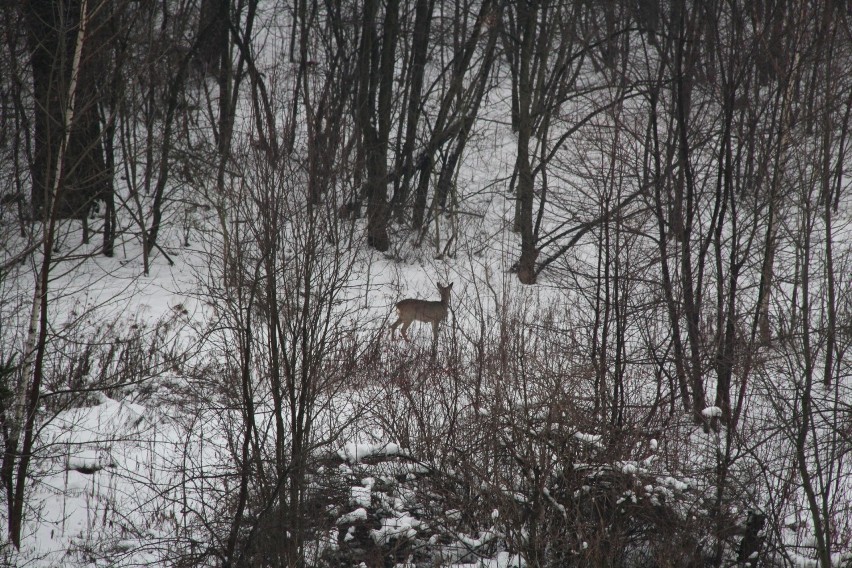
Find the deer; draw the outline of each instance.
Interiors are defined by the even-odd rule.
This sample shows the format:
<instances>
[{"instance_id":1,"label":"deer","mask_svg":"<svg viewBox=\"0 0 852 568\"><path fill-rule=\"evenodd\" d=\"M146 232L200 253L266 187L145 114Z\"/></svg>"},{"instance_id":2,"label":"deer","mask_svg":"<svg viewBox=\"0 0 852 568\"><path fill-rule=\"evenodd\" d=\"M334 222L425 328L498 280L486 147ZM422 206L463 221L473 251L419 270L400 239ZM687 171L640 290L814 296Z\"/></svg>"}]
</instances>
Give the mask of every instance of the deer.
<instances>
[{"instance_id":1,"label":"deer","mask_svg":"<svg viewBox=\"0 0 852 568\"><path fill-rule=\"evenodd\" d=\"M402 324L401 334L406 341L410 342L406 332L411 323L415 321L432 324L433 340L437 343L439 323L445 319L448 313L450 294L453 286L452 282L446 286L436 283L441 297L440 301L432 301L416 299L403 299L395 305L398 316L397 321L390 326L390 334L392 338L397 327Z\"/></svg>"}]
</instances>

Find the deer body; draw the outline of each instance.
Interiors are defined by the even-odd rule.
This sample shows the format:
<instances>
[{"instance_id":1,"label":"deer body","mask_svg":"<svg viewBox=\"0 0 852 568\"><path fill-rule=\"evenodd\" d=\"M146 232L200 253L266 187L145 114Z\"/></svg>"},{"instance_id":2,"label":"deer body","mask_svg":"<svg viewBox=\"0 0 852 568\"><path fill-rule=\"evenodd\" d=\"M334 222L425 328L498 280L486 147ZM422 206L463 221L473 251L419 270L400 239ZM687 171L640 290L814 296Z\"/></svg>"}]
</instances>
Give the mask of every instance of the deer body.
<instances>
[{"instance_id":1,"label":"deer body","mask_svg":"<svg viewBox=\"0 0 852 568\"><path fill-rule=\"evenodd\" d=\"M401 334L405 340L409 341L407 334L408 327L415 321L432 324L433 340L437 342L439 323L445 319L448 313L450 294L453 285L451 282L447 287L437 284L441 297L440 301L433 301L414 299L405 299L397 303L395 307L398 315L398 320L389 327L392 338L397 327L402 324Z\"/></svg>"}]
</instances>

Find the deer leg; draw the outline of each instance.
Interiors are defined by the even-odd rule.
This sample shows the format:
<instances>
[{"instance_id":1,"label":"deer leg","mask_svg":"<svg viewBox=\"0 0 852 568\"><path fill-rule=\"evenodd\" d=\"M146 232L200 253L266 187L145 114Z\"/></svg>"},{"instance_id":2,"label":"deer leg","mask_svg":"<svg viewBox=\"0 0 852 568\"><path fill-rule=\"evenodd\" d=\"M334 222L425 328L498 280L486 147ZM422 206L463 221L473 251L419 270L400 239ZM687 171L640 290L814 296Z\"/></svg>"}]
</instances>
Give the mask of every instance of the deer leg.
<instances>
[{"instance_id":1,"label":"deer leg","mask_svg":"<svg viewBox=\"0 0 852 568\"><path fill-rule=\"evenodd\" d=\"M397 321L390 326L389 333L392 339L394 337L396 328L402 323L402 319L400 317Z\"/></svg>"},{"instance_id":2,"label":"deer leg","mask_svg":"<svg viewBox=\"0 0 852 568\"><path fill-rule=\"evenodd\" d=\"M437 344L438 336L438 321L432 322L433 337L433 341Z\"/></svg>"},{"instance_id":3,"label":"deer leg","mask_svg":"<svg viewBox=\"0 0 852 568\"><path fill-rule=\"evenodd\" d=\"M410 342L410 341L407 335L407 330L411 323L412 322L404 322L401 331L401 333L406 342Z\"/></svg>"}]
</instances>

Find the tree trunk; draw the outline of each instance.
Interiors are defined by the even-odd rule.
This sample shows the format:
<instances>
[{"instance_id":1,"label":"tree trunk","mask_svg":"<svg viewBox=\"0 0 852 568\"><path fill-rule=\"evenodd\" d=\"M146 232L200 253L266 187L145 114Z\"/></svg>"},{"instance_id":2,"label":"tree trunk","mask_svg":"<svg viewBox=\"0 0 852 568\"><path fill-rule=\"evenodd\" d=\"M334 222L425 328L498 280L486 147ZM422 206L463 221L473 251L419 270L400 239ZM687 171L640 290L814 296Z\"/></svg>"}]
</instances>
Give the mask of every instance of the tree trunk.
<instances>
[{"instance_id":1,"label":"tree trunk","mask_svg":"<svg viewBox=\"0 0 852 568\"><path fill-rule=\"evenodd\" d=\"M79 26L72 44L70 66L65 90L58 99L63 106L56 109L61 119L59 128L62 135L57 142L53 176L49 178L53 185L49 188L44 187L42 213L44 221L40 243L42 256L40 268L36 273L36 284L32 304L29 334L22 371L16 394L15 416L6 445L2 469L7 488L8 504L8 530L9 538L15 547L20 549L29 465L32 456L37 434L35 426L37 420L44 374L44 360L47 347L48 317L48 294L57 220L62 217L60 209L64 167L68 150L71 143L77 103L77 88L81 79L80 74L83 47L87 37L88 14L86 0L81 0L79 11ZM35 16L34 12L29 12L29 16Z\"/></svg>"},{"instance_id":2,"label":"tree trunk","mask_svg":"<svg viewBox=\"0 0 852 568\"><path fill-rule=\"evenodd\" d=\"M387 227L389 219L389 206L387 198L387 152L390 127L393 79L394 50L398 31L398 0L390 0L386 6L383 41L379 46L376 25L378 6L376 0L365 1L362 25L362 41L359 53L359 91L357 101L356 117L361 131L367 175L365 190L367 201L367 244L382 252L389 250L390 242Z\"/></svg>"},{"instance_id":3,"label":"tree trunk","mask_svg":"<svg viewBox=\"0 0 852 568\"><path fill-rule=\"evenodd\" d=\"M410 191L409 185L415 170L413 153L415 145L418 124L420 120L422 103L421 98L429 44L428 40L431 21L434 8L435 0L416 0L410 71L410 79L407 108L405 141L402 148L400 157L402 176L397 185L398 189L393 198L394 213L399 220L403 218Z\"/></svg>"},{"instance_id":4,"label":"tree trunk","mask_svg":"<svg viewBox=\"0 0 852 568\"><path fill-rule=\"evenodd\" d=\"M518 265L518 279L525 284L534 284L536 280L535 264L538 253L536 246L533 228L534 179L531 165L530 148L533 127L531 111L533 95L533 54L538 16L538 3L534 2L527 6L518 6L518 27L522 34L522 43L516 56L518 60L518 144L516 166L518 177L515 225L515 230L521 234L521 250Z\"/></svg>"},{"instance_id":5,"label":"tree trunk","mask_svg":"<svg viewBox=\"0 0 852 568\"><path fill-rule=\"evenodd\" d=\"M74 120L66 125L64 113L67 107L76 39L81 23L81 15L87 4L84 0L65 0L61 3L45 2L26 2L25 13L30 46L34 96L36 100L34 150L32 170L32 205L36 216L45 219L53 209L52 200L57 200L55 214L60 218L84 219L97 199L111 200L112 190L104 157L98 109L97 78L99 61L98 50L104 49L103 43L92 39L83 46L75 92L75 107ZM56 167L60 145L67 133L69 139L61 170ZM61 179L56 195L51 193L57 172Z\"/></svg>"}]
</instances>

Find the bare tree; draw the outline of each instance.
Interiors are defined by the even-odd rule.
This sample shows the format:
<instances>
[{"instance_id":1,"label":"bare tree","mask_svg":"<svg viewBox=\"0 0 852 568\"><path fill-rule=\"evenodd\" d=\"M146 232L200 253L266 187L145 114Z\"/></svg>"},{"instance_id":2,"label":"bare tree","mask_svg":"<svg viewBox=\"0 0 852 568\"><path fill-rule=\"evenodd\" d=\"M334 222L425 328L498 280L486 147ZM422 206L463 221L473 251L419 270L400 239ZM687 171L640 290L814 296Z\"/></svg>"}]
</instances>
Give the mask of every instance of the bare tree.
<instances>
[{"instance_id":1,"label":"bare tree","mask_svg":"<svg viewBox=\"0 0 852 568\"><path fill-rule=\"evenodd\" d=\"M60 218L82 219L84 225L95 200L109 200L113 190L111 179L105 163L98 110L99 95L95 78L105 52L101 44L110 42L103 14L97 3L90 6L88 2L70 1L57 4L31 2L24 5L31 56L30 60L35 98L32 205L35 214L46 221L54 212ZM108 220L104 237L104 253L111 254L113 237ZM70 121L66 115L73 102L76 113ZM80 32L87 25L89 37L81 39ZM88 233L84 230L84 242L88 241Z\"/></svg>"}]
</instances>

